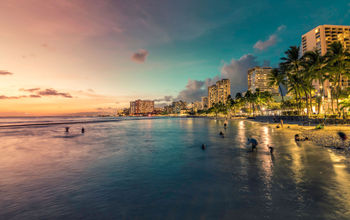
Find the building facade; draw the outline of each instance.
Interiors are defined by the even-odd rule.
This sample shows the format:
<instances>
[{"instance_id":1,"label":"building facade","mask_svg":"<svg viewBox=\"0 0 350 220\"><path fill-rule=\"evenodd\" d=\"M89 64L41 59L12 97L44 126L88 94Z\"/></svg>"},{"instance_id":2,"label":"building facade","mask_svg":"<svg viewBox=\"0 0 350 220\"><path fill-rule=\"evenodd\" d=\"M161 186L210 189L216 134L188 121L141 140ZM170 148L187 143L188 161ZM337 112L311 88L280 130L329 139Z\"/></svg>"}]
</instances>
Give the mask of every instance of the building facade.
<instances>
[{"instance_id":1,"label":"building facade","mask_svg":"<svg viewBox=\"0 0 350 220\"><path fill-rule=\"evenodd\" d=\"M278 95L279 93L278 88L277 86L271 87L273 86L269 86L269 74L271 73L272 69L271 67L253 67L255 68L250 68L248 71L248 88L251 92L255 92L256 89L258 89L262 92L268 91L269 92L273 94L271 95Z\"/></svg>"},{"instance_id":2,"label":"building facade","mask_svg":"<svg viewBox=\"0 0 350 220\"><path fill-rule=\"evenodd\" d=\"M154 101L148 100L135 100L130 102L130 115L144 115L153 113L154 109Z\"/></svg>"},{"instance_id":3,"label":"building facade","mask_svg":"<svg viewBox=\"0 0 350 220\"><path fill-rule=\"evenodd\" d=\"M332 43L336 41L340 41L344 47L350 49L350 26L336 25L320 25L306 33L307 34L302 35L302 42L301 46L302 50L302 55L309 51L313 51L316 49L321 55L325 55L327 52L327 50Z\"/></svg>"},{"instance_id":4,"label":"building facade","mask_svg":"<svg viewBox=\"0 0 350 220\"><path fill-rule=\"evenodd\" d=\"M208 109L208 97L201 97L201 100L202 110L204 110Z\"/></svg>"},{"instance_id":5,"label":"building facade","mask_svg":"<svg viewBox=\"0 0 350 220\"><path fill-rule=\"evenodd\" d=\"M172 102L172 104L168 106L165 106L164 109L167 114L180 114L182 110L186 110L187 108L187 103L182 101L181 99L180 101L178 101Z\"/></svg>"},{"instance_id":6,"label":"building facade","mask_svg":"<svg viewBox=\"0 0 350 220\"><path fill-rule=\"evenodd\" d=\"M350 50L350 26L336 25L320 25L301 36L302 41L301 44L301 51L303 56L307 51L312 51L316 50L322 55L326 55L327 51L332 43L337 41L341 42L345 49ZM326 109L323 109L323 106L321 106L321 113L330 108L331 108L331 99L330 101L331 93L331 89L332 85L327 79L324 83L324 85L320 85L318 81L314 79L313 84L318 96L319 94L324 99L326 99L326 106L325 104ZM350 85L349 79L346 77L341 78L341 85L342 89L348 88Z\"/></svg>"},{"instance_id":7,"label":"building facade","mask_svg":"<svg viewBox=\"0 0 350 220\"><path fill-rule=\"evenodd\" d=\"M208 87L208 108L212 108L215 103L219 103L220 102L226 104L228 96L231 94L231 90L230 81L229 79L223 79L218 81L217 80L216 84Z\"/></svg>"}]
</instances>

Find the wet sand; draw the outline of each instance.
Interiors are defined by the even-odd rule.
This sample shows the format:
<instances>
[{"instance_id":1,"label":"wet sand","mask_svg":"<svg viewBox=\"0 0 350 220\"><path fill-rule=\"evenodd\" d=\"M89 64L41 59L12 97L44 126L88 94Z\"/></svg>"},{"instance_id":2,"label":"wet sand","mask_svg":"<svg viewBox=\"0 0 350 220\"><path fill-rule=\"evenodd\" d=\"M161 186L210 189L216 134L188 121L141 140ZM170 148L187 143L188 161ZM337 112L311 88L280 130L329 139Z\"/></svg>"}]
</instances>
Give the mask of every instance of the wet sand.
<instances>
[{"instance_id":1,"label":"wet sand","mask_svg":"<svg viewBox=\"0 0 350 220\"><path fill-rule=\"evenodd\" d=\"M350 147L350 141L349 139L343 142L339 137L337 133L341 131L345 133L350 138L350 125L327 125L322 129L316 129L316 126L304 126L296 124L292 124L284 123L283 129L279 123L270 123L258 122L254 121L254 122L268 125L269 126L278 130L294 132L299 135L303 138L307 137L310 141L317 145L324 147L335 148L344 148L344 152L350 156L350 153L348 149L346 149ZM277 128L278 125L281 128Z\"/></svg>"}]
</instances>

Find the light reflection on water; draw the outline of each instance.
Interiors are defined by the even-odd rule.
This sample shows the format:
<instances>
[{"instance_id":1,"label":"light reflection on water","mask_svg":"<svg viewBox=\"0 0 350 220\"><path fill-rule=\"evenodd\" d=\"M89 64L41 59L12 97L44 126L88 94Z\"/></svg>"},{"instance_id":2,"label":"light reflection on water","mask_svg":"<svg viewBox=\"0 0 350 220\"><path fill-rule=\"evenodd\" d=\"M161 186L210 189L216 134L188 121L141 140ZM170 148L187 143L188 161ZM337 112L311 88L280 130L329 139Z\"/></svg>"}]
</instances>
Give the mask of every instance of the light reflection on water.
<instances>
[{"instance_id":1,"label":"light reflection on water","mask_svg":"<svg viewBox=\"0 0 350 220\"><path fill-rule=\"evenodd\" d=\"M84 135L80 134L81 125L71 125L70 139L65 137L64 126L54 126L34 128L0 129L0 219L75 218L93 219L100 218L145 218L150 219L177 218L204 218L231 219L237 216L242 219L345 219L350 217L350 177L349 159L333 151L318 147L306 142L298 146L293 142L294 133L280 130L274 130L267 126L246 121L230 121L227 129L223 129L223 121L203 119L162 119L158 120L143 120L83 125L87 129ZM247 137L255 137L259 141L258 152L251 153L245 145ZM274 155L269 154L268 145L275 147ZM208 148L204 151L200 148L204 142ZM225 139L219 136L220 131L225 132Z\"/></svg>"}]
</instances>

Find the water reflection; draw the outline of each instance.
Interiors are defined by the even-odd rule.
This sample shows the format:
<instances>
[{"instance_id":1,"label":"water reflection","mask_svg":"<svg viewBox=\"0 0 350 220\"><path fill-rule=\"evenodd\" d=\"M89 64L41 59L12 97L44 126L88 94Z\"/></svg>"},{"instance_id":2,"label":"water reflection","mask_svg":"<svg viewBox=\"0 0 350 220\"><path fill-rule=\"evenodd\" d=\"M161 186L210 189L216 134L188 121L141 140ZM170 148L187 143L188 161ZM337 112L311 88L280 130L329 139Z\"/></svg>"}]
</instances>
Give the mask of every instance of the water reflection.
<instances>
[{"instance_id":1,"label":"water reflection","mask_svg":"<svg viewBox=\"0 0 350 220\"><path fill-rule=\"evenodd\" d=\"M237 130L238 135L237 136L237 140L240 144L239 146L245 145L247 141L246 132L245 125L243 120L240 120L238 123L238 128L237 126L238 132Z\"/></svg>"},{"instance_id":2,"label":"water reflection","mask_svg":"<svg viewBox=\"0 0 350 220\"><path fill-rule=\"evenodd\" d=\"M350 219L350 188L349 159L343 155L318 147L306 142L298 147L293 141L293 134L283 130L273 130L269 127L246 121L230 121L223 139L218 134L223 128L223 122L205 119L161 119L159 120L136 120L85 126L87 133L75 138L55 138L64 127L51 127L0 133L1 142L0 147L0 219L31 219L36 218L47 219L68 217L78 219L89 219L97 216L116 219L136 218L159 219L166 218L185 219L231 219L237 216L242 219ZM258 152L251 152L245 147L246 137L255 136L259 140ZM267 144L275 147L274 157L268 152ZM80 132L80 126L72 126L72 134ZM201 143L206 143L208 147L205 151L200 149Z\"/></svg>"}]
</instances>

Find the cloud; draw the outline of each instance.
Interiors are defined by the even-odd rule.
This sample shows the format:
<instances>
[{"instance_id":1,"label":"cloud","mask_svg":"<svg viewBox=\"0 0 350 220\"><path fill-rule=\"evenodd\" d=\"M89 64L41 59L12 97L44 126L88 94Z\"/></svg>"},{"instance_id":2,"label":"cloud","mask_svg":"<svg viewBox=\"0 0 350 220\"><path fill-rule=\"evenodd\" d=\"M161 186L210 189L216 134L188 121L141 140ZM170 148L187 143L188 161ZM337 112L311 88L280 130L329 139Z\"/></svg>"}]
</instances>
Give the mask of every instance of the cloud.
<instances>
[{"instance_id":1,"label":"cloud","mask_svg":"<svg viewBox=\"0 0 350 220\"><path fill-rule=\"evenodd\" d=\"M172 96L164 96L163 98L155 99L153 100L156 102L169 102L174 101L174 97Z\"/></svg>"},{"instance_id":2,"label":"cloud","mask_svg":"<svg viewBox=\"0 0 350 220\"><path fill-rule=\"evenodd\" d=\"M254 44L253 48L262 51L268 49L270 47L275 45L278 41L278 33L286 28L286 26L284 25L280 25L282 26L279 26L275 32L276 33L271 34L267 40L265 41L260 40L258 41Z\"/></svg>"},{"instance_id":3,"label":"cloud","mask_svg":"<svg viewBox=\"0 0 350 220\"><path fill-rule=\"evenodd\" d=\"M19 99L27 96L10 96L0 95L0 100L3 99Z\"/></svg>"},{"instance_id":4,"label":"cloud","mask_svg":"<svg viewBox=\"0 0 350 220\"><path fill-rule=\"evenodd\" d=\"M10 72L4 70L0 70L0 75L14 75L12 74L14 73Z\"/></svg>"},{"instance_id":5,"label":"cloud","mask_svg":"<svg viewBox=\"0 0 350 220\"><path fill-rule=\"evenodd\" d=\"M231 94L234 95L238 92L243 92L247 90L247 73L248 69L259 65L259 62L257 61L257 57L251 54L247 54L237 59L232 59L230 63L223 63L221 69L220 74L212 78L208 78L204 80L193 80L189 79L185 89L179 92L179 93L175 100L182 100L188 102L200 101L202 96L207 96L207 87L214 84L219 80L225 78L230 79L231 85Z\"/></svg>"},{"instance_id":6,"label":"cloud","mask_svg":"<svg viewBox=\"0 0 350 220\"><path fill-rule=\"evenodd\" d=\"M70 93L59 92L56 90L51 88L49 89L45 89L35 88L27 89L21 88L20 91L24 91L26 92L33 93L29 96L24 96L22 97L39 98L43 96L60 96L66 98L73 98Z\"/></svg>"},{"instance_id":7,"label":"cloud","mask_svg":"<svg viewBox=\"0 0 350 220\"><path fill-rule=\"evenodd\" d=\"M254 48L260 50L265 50L270 47L276 44L277 42L277 35L275 34L269 36L268 40L264 41L262 41L260 40L255 43Z\"/></svg>"},{"instance_id":8,"label":"cloud","mask_svg":"<svg viewBox=\"0 0 350 220\"><path fill-rule=\"evenodd\" d=\"M40 90L40 88L36 88L26 89L22 88L18 90L28 92L34 92Z\"/></svg>"},{"instance_id":9,"label":"cloud","mask_svg":"<svg viewBox=\"0 0 350 220\"><path fill-rule=\"evenodd\" d=\"M58 92L58 91L51 88L52 89L48 89L42 90L37 92L37 95L46 96L61 96L67 98L72 98L72 96L68 93Z\"/></svg>"},{"instance_id":10,"label":"cloud","mask_svg":"<svg viewBox=\"0 0 350 220\"><path fill-rule=\"evenodd\" d=\"M41 98L41 96L39 95L35 95L33 94L28 97L33 98Z\"/></svg>"},{"instance_id":11,"label":"cloud","mask_svg":"<svg viewBox=\"0 0 350 220\"><path fill-rule=\"evenodd\" d=\"M132 61L140 63L144 63L149 53L148 51L144 49L140 49L139 51L134 53L131 58Z\"/></svg>"},{"instance_id":12,"label":"cloud","mask_svg":"<svg viewBox=\"0 0 350 220\"><path fill-rule=\"evenodd\" d=\"M176 99L188 102L192 102L196 100L201 100L199 99L203 96L206 96L207 90L205 86L206 85L205 81L195 80L193 80L189 79L185 89L181 91L180 92L177 97Z\"/></svg>"},{"instance_id":13,"label":"cloud","mask_svg":"<svg viewBox=\"0 0 350 220\"><path fill-rule=\"evenodd\" d=\"M259 65L259 62L257 61L257 57L251 54L246 54L239 58L238 60L232 59L230 63L224 63L221 69L221 78L226 78L230 79L231 85L231 94L234 95L238 92L244 92L247 88L247 73L248 69Z\"/></svg>"},{"instance_id":14,"label":"cloud","mask_svg":"<svg viewBox=\"0 0 350 220\"><path fill-rule=\"evenodd\" d=\"M287 28L286 27L285 25L282 25L278 27L277 30L277 31L281 31Z\"/></svg>"}]
</instances>

